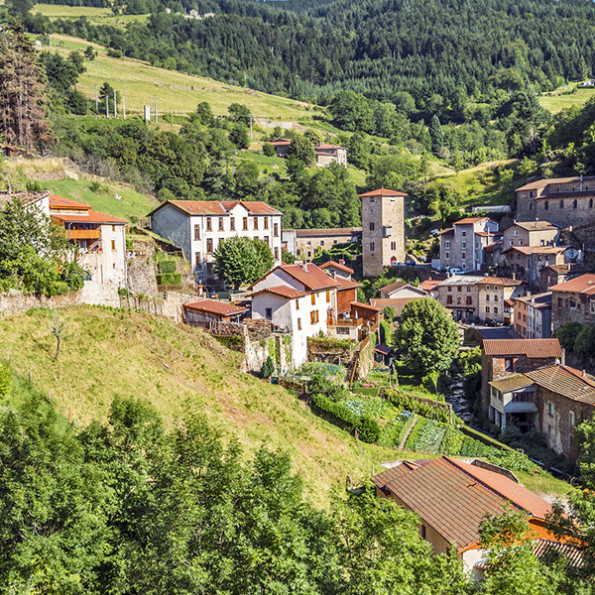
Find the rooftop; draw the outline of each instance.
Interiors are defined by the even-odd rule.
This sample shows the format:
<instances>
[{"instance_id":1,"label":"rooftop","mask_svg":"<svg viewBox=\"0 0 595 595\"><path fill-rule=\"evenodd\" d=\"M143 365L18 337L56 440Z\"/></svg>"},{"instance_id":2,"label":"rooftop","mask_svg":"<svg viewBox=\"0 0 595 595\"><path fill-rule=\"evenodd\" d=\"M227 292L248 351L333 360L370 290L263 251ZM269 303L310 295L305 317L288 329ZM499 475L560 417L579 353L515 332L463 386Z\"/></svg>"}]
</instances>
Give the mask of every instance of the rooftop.
<instances>
[{"instance_id":1,"label":"rooftop","mask_svg":"<svg viewBox=\"0 0 595 595\"><path fill-rule=\"evenodd\" d=\"M84 203L79 202L66 198L51 194L49 198L49 203L50 209L58 209L81 210L90 210L93 208L91 206Z\"/></svg>"},{"instance_id":2,"label":"rooftop","mask_svg":"<svg viewBox=\"0 0 595 595\"><path fill-rule=\"evenodd\" d=\"M343 291L356 288L362 286L359 282L338 276L335 280L339 283L339 287L337 287L337 291Z\"/></svg>"},{"instance_id":3,"label":"rooftop","mask_svg":"<svg viewBox=\"0 0 595 595\"><path fill-rule=\"evenodd\" d=\"M546 292L524 296L515 298L515 300L526 304L530 304L535 307L550 307L552 303L552 294L549 290L548 292Z\"/></svg>"},{"instance_id":4,"label":"rooftop","mask_svg":"<svg viewBox=\"0 0 595 595\"><path fill-rule=\"evenodd\" d=\"M408 195L400 191L391 190L389 189L381 188L379 189L360 194L359 196L360 198L369 197L394 197L398 196L403 197Z\"/></svg>"},{"instance_id":5,"label":"rooftop","mask_svg":"<svg viewBox=\"0 0 595 595\"><path fill-rule=\"evenodd\" d=\"M224 316L228 316L248 311L247 308L242 306L237 306L228 302L224 302L207 299L201 301L184 304L185 309L217 315Z\"/></svg>"},{"instance_id":6,"label":"rooftop","mask_svg":"<svg viewBox=\"0 0 595 595\"><path fill-rule=\"evenodd\" d=\"M255 292L255 295L259 293L268 293L276 295L284 298L291 299L295 299L307 295L306 293L290 287L282 285L266 288Z\"/></svg>"},{"instance_id":7,"label":"rooftop","mask_svg":"<svg viewBox=\"0 0 595 595\"><path fill-rule=\"evenodd\" d=\"M526 184L516 189L516 192L530 190L537 190L545 187L551 184L555 185L556 184L580 183L582 177L578 176L573 177L544 179L537 180ZM583 176L583 182L587 181L591 181L595 180L595 176Z\"/></svg>"},{"instance_id":8,"label":"rooftop","mask_svg":"<svg viewBox=\"0 0 595 595\"><path fill-rule=\"evenodd\" d=\"M476 275L453 275L442 281L438 285L438 287L448 286L471 285L476 285L484 279L484 277Z\"/></svg>"},{"instance_id":9,"label":"rooftop","mask_svg":"<svg viewBox=\"0 0 595 595\"><path fill-rule=\"evenodd\" d=\"M510 251L516 251L526 255L533 254L559 254L563 252L569 248L569 246L512 246L503 251L503 253L506 253Z\"/></svg>"},{"instance_id":10,"label":"rooftop","mask_svg":"<svg viewBox=\"0 0 595 595\"><path fill-rule=\"evenodd\" d=\"M419 297L396 298L390 299L372 298L370 301L372 306L382 310L386 307L391 307L395 312L396 316L400 316L404 307L409 303L416 300L425 298Z\"/></svg>"},{"instance_id":11,"label":"rooftop","mask_svg":"<svg viewBox=\"0 0 595 595\"><path fill-rule=\"evenodd\" d=\"M589 295L595 294L595 274L585 274L559 284L551 286L549 289L551 291L577 293L583 293Z\"/></svg>"},{"instance_id":12,"label":"rooftop","mask_svg":"<svg viewBox=\"0 0 595 595\"><path fill-rule=\"evenodd\" d=\"M558 339L554 338L548 338L546 339L484 339L482 343L482 348L485 355L492 356L506 356L523 355L529 358L562 358L562 350Z\"/></svg>"},{"instance_id":13,"label":"rooftop","mask_svg":"<svg viewBox=\"0 0 595 595\"><path fill-rule=\"evenodd\" d=\"M425 522L449 542L455 543L460 550L477 543L479 539L478 527L487 513L495 515L501 514L509 502L517 509L542 520L551 509L551 505L508 477L443 455L440 459L414 462L404 461L394 467L375 476L372 481L382 490L393 494L410 509L417 512Z\"/></svg>"},{"instance_id":14,"label":"rooftop","mask_svg":"<svg viewBox=\"0 0 595 595\"><path fill-rule=\"evenodd\" d=\"M561 228L554 224L547 221L537 220L539 221L521 222L516 221L509 227L517 226L522 228L528 231L533 231L556 230Z\"/></svg>"},{"instance_id":15,"label":"rooftop","mask_svg":"<svg viewBox=\"0 0 595 595\"><path fill-rule=\"evenodd\" d=\"M516 374L516 375L489 382L489 385L493 387L500 392L504 393L534 385L533 381L523 374Z\"/></svg>"},{"instance_id":16,"label":"rooftop","mask_svg":"<svg viewBox=\"0 0 595 595\"><path fill-rule=\"evenodd\" d=\"M302 264L283 265L278 267L304 286L309 291L313 291L339 287L340 283L328 275L319 267L312 263Z\"/></svg>"},{"instance_id":17,"label":"rooftop","mask_svg":"<svg viewBox=\"0 0 595 595\"><path fill-rule=\"evenodd\" d=\"M354 270L351 268L341 263L332 260L320 265L321 269L325 270L330 267L335 268L346 273L350 274L354 274Z\"/></svg>"},{"instance_id":18,"label":"rooftop","mask_svg":"<svg viewBox=\"0 0 595 595\"><path fill-rule=\"evenodd\" d=\"M404 288L410 288L420 292L423 291L413 286L408 283L401 281L396 281L379 289L381 293L390 293L398 290Z\"/></svg>"},{"instance_id":19,"label":"rooftop","mask_svg":"<svg viewBox=\"0 0 595 595\"><path fill-rule=\"evenodd\" d=\"M438 286L442 281L438 280L429 279L421 282L419 287L423 290L427 292L430 292Z\"/></svg>"},{"instance_id":20,"label":"rooftop","mask_svg":"<svg viewBox=\"0 0 595 595\"><path fill-rule=\"evenodd\" d=\"M448 228L447 228L441 231L437 234L438 236L443 235L450 234L454 234L454 228L452 227Z\"/></svg>"},{"instance_id":21,"label":"rooftop","mask_svg":"<svg viewBox=\"0 0 595 595\"><path fill-rule=\"evenodd\" d=\"M559 364L525 373L525 375L539 385L547 389L571 399L595 405L595 377L584 372L565 365Z\"/></svg>"},{"instance_id":22,"label":"rooftop","mask_svg":"<svg viewBox=\"0 0 595 595\"><path fill-rule=\"evenodd\" d=\"M282 213L265 203L260 201L243 201L239 200L229 201L220 201L214 200L202 201L180 200L171 200L164 203L152 211L149 216L153 215L157 211L166 205L170 204L190 215L227 215L233 208L239 204L243 205L251 215L281 215Z\"/></svg>"},{"instance_id":23,"label":"rooftop","mask_svg":"<svg viewBox=\"0 0 595 595\"><path fill-rule=\"evenodd\" d=\"M362 232L362 227L349 227L347 228L323 228L301 229L296 230L296 237L316 237L351 236Z\"/></svg>"},{"instance_id":24,"label":"rooftop","mask_svg":"<svg viewBox=\"0 0 595 595\"><path fill-rule=\"evenodd\" d=\"M481 281L477 283L481 285L485 285L489 284L491 285L508 286L517 286L522 284L522 281L510 278L506 278L489 276L487 277L483 277Z\"/></svg>"},{"instance_id":25,"label":"rooftop","mask_svg":"<svg viewBox=\"0 0 595 595\"><path fill-rule=\"evenodd\" d=\"M453 225L460 225L477 223L478 222L488 220L491 218L485 216L483 217L470 217L464 218L453 223Z\"/></svg>"}]
</instances>

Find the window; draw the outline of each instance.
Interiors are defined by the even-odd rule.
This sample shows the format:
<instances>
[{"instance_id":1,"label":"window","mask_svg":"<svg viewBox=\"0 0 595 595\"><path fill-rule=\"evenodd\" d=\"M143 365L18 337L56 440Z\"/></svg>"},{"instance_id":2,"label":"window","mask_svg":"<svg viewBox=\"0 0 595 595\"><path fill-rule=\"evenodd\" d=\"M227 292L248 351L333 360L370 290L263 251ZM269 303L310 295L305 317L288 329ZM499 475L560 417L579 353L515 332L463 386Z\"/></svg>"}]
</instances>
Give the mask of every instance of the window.
<instances>
[{"instance_id":1,"label":"window","mask_svg":"<svg viewBox=\"0 0 595 595\"><path fill-rule=\"evenodd\" d=\"M487 291L490 291L490 285L487 285L486 288Z\"/></svg>"},{"instance_id":2,"label":"window","mask_svg":"<svg viewBox=\"0 0 595 595\"><path fill-rule=\"evenodd\" d=\"M514 363L512 358L505 358L505 371L514 371Z\"/></svg>"},{"instance_id":3,"label":"window","mask_svg":"<svg viewBox=\"0 0 595 595\"><path fill-rule=\"evenodd\" d=\"M573 208L576 209L577 209L577 199L574 199L573 202Z\"/></svg>"},{"instance_id":4,"label":"window","mask_svg":"<svg viewBox=\"0 0 595 595\"><path fill-rule=\"evenodd\" d=\"M549 208L549 201L545 201L544 204L544 210L548 210Z\"/></svg>"},{"instance_id":5,"label":"window","mask_svg":"<svg viewBox=\"0 0 595 595\"><path fill-rule=\"evenodd\" d=\"M593 208L593 199L592 197L589 201L589 208Z\"/></svg>"},{"instance_id":6,"label":"window","mask_svg":"<svg viewBox=\"0 0 595 595\"><path fill-rule=\"evenodd\" d=\"M330 298L330 291L327 290L326 293L326 302L329 303L330 303L331 299Z\"/></svg>"},{"instance_id":7,"label":"window","mask_svg":"<svg viewBox=\"0 0 595 595\"><path fill-rule=\"evenodd\" d=\"M201 261L201 256L199 252L198 251L195 255L195 265L198 266L200 265Z\"/></svg>"},{"instance_id":8,"label":"window","mask_svg":"<svg viewBox=\"0 0 595 595\"><path fill-rule=\"evenodd\" d=\"M396 250L396 241L395 243L394 241L390 243L390 248L392 251Z\"/></svg>"},{"instance_id":9,"label":"window","mask_svg":"<svg viewBox=\"0 0 595 595\"><path fill-rule=\"evenodd\" d=\"M248 230L248 219L249 218L245 217L243 219L243 229L244 231Z\"/></svg>"},{"instance_id":10,"label":"window","mask_svg":"<svg viewBox=\"0 0 595 595\"><path fill-rule=\"evenodd\" d=\"M549 402L548 405L548 415L552 417L554 416L554 407L553 403Z\"/></svg>"},{"instance_id":11,"label":"window","mask_svg":"<svg viewBox=\"0 0 595 595\"><path fill-rule=\"evenodd\" d=\"M369 227L370 231L374 231L375 227L375 226L374 222L370 222L369 225Z\"/></svg>"},{"instance_id":12,"label":"window","mask_svg":"<svg viewBox=\"0 0 595 595\"><path fill-rule=\"evenodd\" d=\"M421 535L422 539L426 539L426 529L425 525L422 524L421 527Z\"/></svg>"},{"instance_id":13,"label":"window","mask_svg":"<svg viewBox=\"0 0 595 595\"><path fill-rule=\"evenodd\" d=\"M447 288L448 292L452 292L452 286L448 286Z\"/></svg>"},{"instance_id":14,"label":"window","mask_svg":"<svg viewBox=\"0 0 595 595\"><path fill-rule=\"evenodd\" d=\"M466 243L464 240L461 244L462 249L465 249L466 247Z\"/></svg>"},{"instance_id":15,"label":"window","mask_svg":"<svg viewBox=\"0 0 595 595\"><path fill-rule=\"evenodd\" d=\"M461 286L457 286L457 291L460 292L462 291L462 287Z\"/></svg>"},{"instance_id":16,"label":"window","mask_svg":"<svg viewBox=\"0 0 595 595\"><path fill-rule=\"evenodd\" d=\"M266 235L263 239L263 240L267 245L268 247L269 245L269 237L267 236Z\"/></svg>"},{"instance_id":17,"label":"window","mask_svg":"<svg viewBox=\"0 0 595 595\"><path fill-rule=\"evenodd\" d=\"M315 324L319 322L319 312L316 310L310 313L311 324Z\"/></svg>"},{"instance_id":18,"label":"window","mask_svg":"<svg viewBox=\"0 0 595 595\"><path fill-rule=\"evenodd\" d=\"M466 253L464 252L462 252L461 256L463 260L466 259Z\"/></svg>"},{"instance_id":19,"label":"window","mask_svg":"<svg viewBox=\"0 0 595 595\"><path fill-rule=\"evenodd\" d=\"M235 231L235 218L231 217L233 218L230 218L230 229L231 231Z\"/></svg>"},{"instance_id":20,"label":"window","mask_svg":"<svg viewBox=\"0 0 595 595\"><path fill-rule=\"evenodd\" d=\"M370 251L373 252L375 251L375 244L376 243L372 242L370 244Z\"/></svg>"},{"instance_id":21,"label":"window","mask_svg":"<svg viewBox=\"0 0 595 595\"><path fill-rule=\"evenodd\" d=\"M224 221L223 217L219 217L218 220L218 227L219 231L223 231L224 229Z\"/></svg>"},{"instance_id":22,"label":"window","mask_svg":"<svg viewBox=\"0 0 595 595\"><path fill-rule=\"evenodd\" d=\"M521 246L523 245L523 240L519 240L518 245Z\"/></svg>"},{"instance_id":23,"label":"window","mask_svg":"<svg viewBox=\"0 0 595 595\"><path fill-rule=\"evenodd\" d=\"M278 237L279 235L279 225L280 224L276 223L274 225L274 237Z\"/></svg>"},{"instance_id":24,"label":"window","mask_svg":"<svg viewBox=\"0 0 595 595\"><path fill-rule=\"evenodd\" d=\"M595 314L595 300L590 300L590 312L591 314Z\"/></svg>"},{"instance_id":25,"label":"window","mask_svg":"<svg viewBox=\"0 0 595 595\"><path fill-rule=\"evenodd\" d=\"M279 260L279 249L280 248L276 247L274 249L274 258L275 260Z\"/></svg>"},{"instance_id":26,"label":"window","mask_svg":"<svg viewBox=\"0 0 595 595\"><path fill-rule=\"evenodd\" d=\"M574 427L575 425L575 413L572 411L570 411L569 414L569 423L570 427Z\"/></svg>"},{"instance_id":27,"label":"window","mask_svg":"<svg viewBox=\"0 0 595 595\"><path fill-rule=\"evenodd\" d=\"M487 295L485 297L486 302L489 302L490 301L490 297L491 296Z\"/></svg>"},{"instance_id":28,"label":"window","mask_svg":"<svg viewBox=\"0 0 595 595\"><path fill-rule=\"evenodd\" d=\"M514 236L517 237L518 237L518 232L519 234L518 230L515 230L514 232Z\"/></svg>"},{"instance_id":29,"label":"window","mask_svg":"<svg viewBox=\"0 0 595 595\"><path fill-rule=\"evenodd\" d=\"M253 220L254 225L253 228L254 230L258 230L259 228L258 217L254 217Z\"/></svg>"},{"instance_id":30,"label":"window","mask_svg":"<svg viewBox=\"0 0 595 595\"><path fill-rule=\"evenodd\" d=\"M115 232L116 230L115 225L112 225L112 232Z\"/></svg>"},{"instance_id":31,"label":"window","mask_svg":"<svg viewBox=\"0 0 595 595\"><path fill-rule=\"evenodd\" d=\"M320 242L320 246L324 246L324 240L321 240Z\"/></svg>"},{"instance_id":32,"label":"window","mask_svg":"<svg viewBox=\"0 0 595 595\"><path fill-rule=\"evenodd\" d=\"M533 206L533 203L529 203L529 210L532 210Z\"/></svg>"},{"instance_id":33,"label":"window","mask_svg":"<svg viewBox=\"0 0 595 595\"><path fill-rule=\"evenodd\" d=\"M300 308L300 300L298 299L297 298L295 302L296 306L296 310L299 310Z\"/></svg>"},{"instance_id":34,"label":"window","mask_svg":"<svg viewBox=\"0 0 595 595\"><path fill-rule=\"evenodd\" d=\"M467 296L466 299L466 305L472 305L472 298L471 296Z\"/></svg>"},{"instance_id":35,"label":"window","mask_svg":"<svg viewBox=\"0 0 595 595\"><path fill-rule=\"evenodd\" d=\"M451 253L447 252L445 254L445 259L449 259L450 258L450 254Z\"/></svg>"},{"instance_id":36,"label":"window","mask_svg":"<svg viewBox=\"0 0 595 595\"><path fill-rule=\"evenodd\" d=\"M563 200L560 200L559 204L559 208L562 209L564 208L564 204Z\"/></svg>"},{"instance_id":37,"label":"window","mask_svg":"<svg viewBox=\"0 0 595 595\"><path fill-rule=\"evenodd\" d=\"M445 242L445 248L448 249L450 248L450 242L451 241L447 240Z\"/></svg>"},{"instance_id":38,"label":"window","mask_svg":"<svg viewBox=\"0 0 595 595\"><path fill-rule=\"evenodd\" d=\"M111 240L111 250L114 251L116 250L116 242L115 240Z\"/></svg>"},{"instance_id":39,"label":"window","mask_svg":"<svg viewBox=\"0 0 595 595\"><path fill-rule=\"evenodd\" d=\"M509 240L509 246L513 246L513 240Z\"/></svg>"},{"instance_id":40,"label":"window","mask_svg":"<svg viewBox=\"0 0 595 595\"><path fill-rule=\"evenodd\" d=\"M312 305L316 305L316 295L317 294L313 293L311 295L311 303Z\"/></svg>"},{"instance_id":41,"label":"window","mask_svg":"<svg viewBox=\"0 0 595 595\"><path fill-rule=\"evenodd\" d=\"M298 330L302 330L301 319L302 318L298 318L297 321L297 328Z\"/></svg>"},{"instance_id":42,"label":"window","mask_svg":"<svg viewBox=\"0 0 595 595\"><path fill-rule=\"evenodd\" d=\"M265 311L265 316L267 320L271 320L272 318L272 308L266 308Z\"/></svg>"},{"instance_id":43,"label":"window","mask_svg":"<svg viewBox=\"0 0 595 595\"><path fill-rule=\"evenodd\" d=\"M207 217L206 220L206 230L208 231L212 231L212 222L211 217Z\"/></svg>"},{"instance_id":44,"label":"window","mask_svg":"<svg viewBox=\"0 0 595 595\"><path fill-rule=\"evenodd\" d=\"M499 297L498 295L494 295L494 301L497 302L499 301Z\"/></svg>"},{"instance_id":45,"label":"window","mask_svg":"<svg viewBox=\"0 0 595 595\"><path fill-rule=\"evenodd\" d=\"M488 306L486 306L485 311L486 313L490 313L490 307Z\"/></svg>"},{"instance_id":46,"label":"window","mask_svg":"<svg viewBox=\"0 0 595 595\"><path fill-rule=\"evenodd\" d=\"M493 312L495 313L493 314L498 314L498 307L494 307Z\"/></svg>"},{"instance_id":47,"label":"window","mask_svg":"<svg viewBox=\"0 0 595 595\"><path fill-rule=\"evenodd\" d=\"M472 286L467 286L467 292L470 293L472 288L470 287Z\"/></svg>"},{"instance_id":48,"label":"window","mask_svg":"<svg viewBox=\"0 0 595 595\"><path fill-rule=\"evenodd\" d=\"M461 234L462 237L466 237L466 231L462 231Z\"/></svg>"},{"instance_id":49,"label":"window","mask_svg":"<svg viewBox=\"0 0 595 595\"><path fill-rule=\"evenodd\" d=\"M195 226L194 224L194 240L200 240L200 225L196 224Z\"/></svg>"},{"instance_id":50,"label":"window","mask_svg":"<svg viewBox=\"0 0 595 595\"><path fill-rule=\"evenodd\" d=\"M447 302L447 304L451 304L453 303L453 299L452 295L448 295L447 298L446 304Z\"/></svg>"},{"instance_id":51,"label":"window","mask_svg":"<svg viewBox=\"0 0 595 595\"><path fill-rule=\"evenodd\" d=\"M576 309L576 301L574 299L570 299L569 302L569 308L572 309Z\"/></svg>"},{"instance_id":52,"label":"window","mask_svg":"<svg viewBox=\"0 0 595 595\"><path fill-rule=\"evenodd\" d=\"M264 219L264 228L265 230L269 229L269 219L270 218L266 217Z\"/></svg>"},{"instance_id":53,"label":"window","mask_svg":"<svg viewBox=\"0 0 595 595\"><path fill-rule=\"evenodd\" d=\"M206 248L207 254L211 254L213 251L213 240L211 239L207 239Z\"/></svg>"}]
</instances>

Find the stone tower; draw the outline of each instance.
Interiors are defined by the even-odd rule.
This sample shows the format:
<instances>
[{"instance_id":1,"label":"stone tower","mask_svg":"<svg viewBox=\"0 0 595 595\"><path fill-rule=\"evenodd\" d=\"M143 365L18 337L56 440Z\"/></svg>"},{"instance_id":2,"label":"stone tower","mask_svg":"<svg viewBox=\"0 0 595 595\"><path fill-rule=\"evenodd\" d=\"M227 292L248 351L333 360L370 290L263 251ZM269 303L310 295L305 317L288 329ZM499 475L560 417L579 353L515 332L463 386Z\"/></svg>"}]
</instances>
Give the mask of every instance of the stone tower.
<instances>
[{"instance_id":1,"label":"stone tower","mask_svg":"<svg viewBox=\"0 0 595 595\"><path fill-rule=\"evenodd\" d=\"M363 255L363 274L367 277L376 277L381 275L383 268L405 262L404 205L405 193L382 188L359 195L362 200L362 233Z\"/></svg>"}]
</instances>

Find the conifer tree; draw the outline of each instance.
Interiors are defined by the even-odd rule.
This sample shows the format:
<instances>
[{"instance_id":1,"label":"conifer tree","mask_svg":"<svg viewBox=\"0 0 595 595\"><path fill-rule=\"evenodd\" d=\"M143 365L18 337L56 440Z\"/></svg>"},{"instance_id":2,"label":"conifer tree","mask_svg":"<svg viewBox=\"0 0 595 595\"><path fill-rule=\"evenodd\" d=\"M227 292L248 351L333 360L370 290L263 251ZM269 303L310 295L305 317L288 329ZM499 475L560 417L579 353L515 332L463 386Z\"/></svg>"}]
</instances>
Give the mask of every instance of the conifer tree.
<instances>
[{"instance_id":1,"label":"conifer tree","mask_svg":"<svg viewBox=\"0 0 595 595\"><path fill-rule=\"evenodd\" d=\"M45 82L43 71L38 62L33 46L26 36L24 28L17 20L11 27L0 33L0 132L7 142L31 149L49 140L49 130L45 110L46 101L44 96Z\"/></svg>"}]
</instances>

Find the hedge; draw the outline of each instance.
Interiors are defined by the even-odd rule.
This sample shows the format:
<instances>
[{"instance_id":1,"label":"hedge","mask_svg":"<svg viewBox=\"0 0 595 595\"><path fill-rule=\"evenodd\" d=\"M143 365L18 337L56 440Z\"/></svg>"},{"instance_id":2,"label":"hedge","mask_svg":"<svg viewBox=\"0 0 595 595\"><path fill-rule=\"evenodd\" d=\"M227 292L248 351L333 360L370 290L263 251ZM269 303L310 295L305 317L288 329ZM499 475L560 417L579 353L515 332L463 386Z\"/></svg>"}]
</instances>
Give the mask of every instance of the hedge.
<instances>
[{"instance_id":1,"label":"hedge","mask_svg":"<svg viewBox=\"0 0 595 595\"><path fill-rule=\"evenodd\" d=\"M355 387L351 389L352 393L368 396L374 397L378 397L380 393L380 389L377 387Z\"/></svg>"},{"instance_id":2,"label":"hedge","mask_svg":"<svg viewBox=\"0 0 595 595\"><path fill-rule=\"evenodd\" d=\"M448 408L441 404L435 406L431 404L430 399L426 400L391 389L385 389L384 395L391 403L397 407L430 419L446 422L450 422L450 412Z\"/></svg>"},{"instance_id":3,"label":"hedge","mask_svg":"<svg viewBox=\"0 0 595 595\"><path fill-rule=\"evenodd\" d=\"M177 264L175 260L164 260L159 263L159 269L162 274L172 274L176 273Z\"/></svg>"},{"instance_id":4,"label":"hedge","mask_svg":"<svg viewBox=\"0 0 595 595\"><path fill-rule=\"evenodd\" d=\"M380 435L380 427L376 419L368 415L358 415L354 413L341 402L334 402L323 395L317 394L312 396L312 401L317 408L329 414L341 422L339 425L352 431L357 430L361 441L369 443L376 443Z\"/></svg>"},{"instance_id":5,"label":"hedge","mask_svg":"<svg viewBox=\"0 0 595 595\"><path fill-rule=\"evenodd\" d=\"M182 281L182 277L181 273L168 273L166 274L160 274L156 275L157 285L181 285Z\"/></svg>"}]
</instances>

